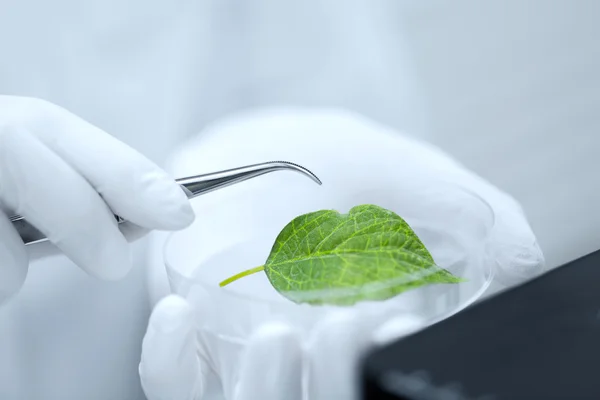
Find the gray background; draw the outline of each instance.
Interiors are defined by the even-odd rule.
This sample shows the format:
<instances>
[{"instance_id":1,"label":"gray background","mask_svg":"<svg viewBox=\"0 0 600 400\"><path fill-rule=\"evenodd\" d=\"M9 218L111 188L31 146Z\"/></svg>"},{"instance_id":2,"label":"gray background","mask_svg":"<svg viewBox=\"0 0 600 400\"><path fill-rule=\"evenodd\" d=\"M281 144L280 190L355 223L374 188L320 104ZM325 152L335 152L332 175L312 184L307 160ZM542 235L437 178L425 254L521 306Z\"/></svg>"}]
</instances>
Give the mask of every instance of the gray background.
<instances>
[{"instance_id":1,"label":"gray background","mask_svg":"<svg viewBox=\"0 0 600 400\"><path fill-rule=\"evenodd\" d=\"M220 94L206 115L207 120L236 109L275 104L331 105L347 107L413 135L428 139L458 158L461 162L515 197L522 203L550 266L557 266L600 247L600 182L598 178L600 138L600 2L594 0L390 1L303 2L295 5L288 2L223 3L214 9L213 37L219 40L210 64L215 76L227 75L230 79L213 81L205 90Z\"/></svg>"},{"instance_id":2,"label":"gray background","mask_svg":"<svg viewBox=\"0 0 600 400\"><path fill-rule=\"evenodd\" d=\"M426 0L349 0L305 1L259 0L255 1L219 0L158 2L107 0L85 3L68 0L48 2L2 0L0 47L1 92L42 97L58 103L126 141L157 161L162 161L165 150L183 137L198 133L206 124L237 110L270 105L338 106L352 109L404 131L433 141L484 177L515 196L523 204L551 267L600 247L599 211L600 183L597 178L600 119L597 110L600 105L600 2L596 0ZM141 143L139 132L147 134Z\"/></svg>"}]
</instances>

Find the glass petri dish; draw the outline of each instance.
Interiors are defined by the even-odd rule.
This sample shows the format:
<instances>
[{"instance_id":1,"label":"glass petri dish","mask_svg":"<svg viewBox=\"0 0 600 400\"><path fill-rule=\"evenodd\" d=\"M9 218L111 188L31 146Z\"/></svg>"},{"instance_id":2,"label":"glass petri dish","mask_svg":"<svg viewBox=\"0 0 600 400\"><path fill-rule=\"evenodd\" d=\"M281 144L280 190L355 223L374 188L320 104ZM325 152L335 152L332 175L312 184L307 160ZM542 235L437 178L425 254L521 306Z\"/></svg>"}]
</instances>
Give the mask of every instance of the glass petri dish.
<instances>
[{"instance_id":1,"label":"glass petri dish","mask_svg":"<svg viewBox=\"0 0 600 400\"><path fill-rule=\"evenodd\" d=\"M230 193L214 197L211 204L194 203L197 215L196 222L186 229L169 235L163 251L171 291L187 299L195 309L198 338L203 344L203 355L221 381L223 388L232 388L241 351L252 333L263 323L271 321L286 321L307 337L316 324L330 313L347 306L297 304L278 293L272 286L263 272L245 277L225 287L218 286L221 281L244 270L264 264L280 230L295 217L303 213L326 208L346 212L357 204L376 204L391 210L406 220L431 253L437 265L463 279L461 283L428 285L409 290L385 301L364 301L349 307L372 315L399 316L403 314L420 317L425 326L449 317L478 300L489 286L493 278L493 268L487 256L488 239L494 225L494 214L490 206L479 196L455 184L434 179L416 180L407 178L396 185L387 187L367 187L351 193L336 190L335 184L328 190L320 191L309 186L297 188L311 193L303 197L291 190L281 194L281 201L265 204L253 201L252 196L264 196L263 182L256 187L238 188Z\"/></svg>"}]
</instances>

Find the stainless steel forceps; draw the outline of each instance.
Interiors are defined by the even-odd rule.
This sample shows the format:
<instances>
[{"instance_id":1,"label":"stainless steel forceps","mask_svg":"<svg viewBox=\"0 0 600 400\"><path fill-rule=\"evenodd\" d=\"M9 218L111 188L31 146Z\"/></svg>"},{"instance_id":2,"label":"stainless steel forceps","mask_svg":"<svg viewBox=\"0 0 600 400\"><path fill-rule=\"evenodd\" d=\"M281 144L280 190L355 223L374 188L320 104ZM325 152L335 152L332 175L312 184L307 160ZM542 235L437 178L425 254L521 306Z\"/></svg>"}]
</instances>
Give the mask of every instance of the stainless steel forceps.
<instances>
[{"instance_id":1,"label":"stainless steel forceps","mask_svg":"<svg viewBox=\"0 0 600 400\"><path fill-rule=\"evenodd\" d=\"M258 164L232 169L178 179L176 181L181 187L189 199L191 199L206 193L220 189L270 172L282 170L290 170L298 172L308 177L321 186L321 182L318 177L304 167L285 161L275 161ZM21 215L13 215L10 219L25 244L31 244L48 240L44 234L30 224ZM126 222L123 218L116 216L118 223Z\"/></svg>"}]
</instances>

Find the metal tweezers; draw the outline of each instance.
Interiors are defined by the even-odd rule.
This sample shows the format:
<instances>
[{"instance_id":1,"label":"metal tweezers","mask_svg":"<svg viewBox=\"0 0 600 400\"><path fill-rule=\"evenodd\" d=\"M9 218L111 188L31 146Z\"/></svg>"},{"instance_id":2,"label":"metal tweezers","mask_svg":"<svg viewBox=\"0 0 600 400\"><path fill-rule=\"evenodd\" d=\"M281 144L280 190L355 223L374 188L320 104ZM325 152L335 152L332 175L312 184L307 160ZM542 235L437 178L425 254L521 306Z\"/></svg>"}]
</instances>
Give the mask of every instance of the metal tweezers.
<instances>
[{"instance_id":1,"label":"metal tweezers","mask_svg":"<svg viewBox=\"0 0 600 400\"><path fill-rule=\"evenodd\" d=\"M275 171L284 170L290 170L298 172L308 177L321 186L319 178L307 169L299 165L284 161L275 161L252 165L212 173L177 179L176 181L189 199L256 177ZM23 241L27 245L40 242L47 241L45 235L19 215L15 215L10 217L11 222L18 232ZM125 222L124 218L114 215L119 224Z\"/></svg>"}]
</instances>

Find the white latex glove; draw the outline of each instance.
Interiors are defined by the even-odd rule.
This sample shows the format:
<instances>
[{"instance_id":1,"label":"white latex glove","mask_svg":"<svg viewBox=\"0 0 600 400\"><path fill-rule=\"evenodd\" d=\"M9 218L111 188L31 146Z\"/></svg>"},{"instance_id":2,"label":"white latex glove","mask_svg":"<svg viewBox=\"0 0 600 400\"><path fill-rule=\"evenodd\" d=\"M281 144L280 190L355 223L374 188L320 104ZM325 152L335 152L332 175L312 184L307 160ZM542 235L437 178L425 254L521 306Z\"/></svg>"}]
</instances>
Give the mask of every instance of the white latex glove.
<instances>
[{"instance_id":1,"label":"white latex glove","mask_svg":"<svg viewBox=\"0 0 600 400\"><path fill-rule=\"evenodd\" d=\"M47 236L52 243L81 268L95 277L112 280L122 278L132 268L128 241L138 238L150 229L170 230L184 228L194 220L194 214L188 200L174 180L145 157L106 133L56 105L38 99L8 96L0 96L0 243L0 303L15 294L21 287L27 275L29 256L23 243L6 214L20 214ZM113 212L131 222L118 227Z\"/></svg>"},{"instance_id":2,"label":"white latex glove","mask_svg":"<svg viewBox=\"0 0 600 400\"><path fill-rule=\"evenodd\" d=\"M483 180L431 145L414 140L353 114L329 110L321 111L276 110L244 115L215 125L175 156L173 172L181 176L198 173L198 158L208 171L273 159L281 159L297 162L317 172L323 171L344 176L347 162L343 157L350 152L358 152L365 169L360 169L373 189L390 182L395 170L407 169L423 179L432 173L470 189L486 200L494 210L496 221L489 246L491 263L495 266L497 279L505 286L516 284L543 271L544 259L522 210L514 199ZM355 367L361 353L371 346L392 340L424 327L424 322L415 316L362 315L353 307L323 320L307 337L303 337L291 327L278 322L268 323L258 329L251 338L238 364L238 378L233 387L224 388L229 400L263 399L272 400L322 400L355 398ZM140 369L142 384L149 400L185 400L214 399L206 393L213 372L205 356L211 349L196 333L193 324L203 310L193 310L185 299L172 295L161 300L153 311L144 341ZM337 176L339 182L349 182L340 186L340 196L353 196L357 169L353 169L347 179ZM308 370L308 386L302 389L301 372L304 364ZM193 302L200 307L211 308L210 299ZM273 207L279 202L262 196L260 202L273 201ZM217 243L202 243L209 248ZM219 206L219 199L215 199L214 208ZM260 227L256 226L256 234L260 234Z\"/></svg>"},{"instance_id":3,"label":"white latex glove","mask_svg":"<svg viewBox=\"0 0 600 400\"><path fill-rule=\"evenodd\" d=\"M309 338L304 338L291 326L278 322L268 323L258 328L251 338L239 364L237 384L232 388L224 389L232 393L226 400L252 400L256 399L275 400L308 400L354 399L357 394L357 362L364 351L375 345L384 344L392 340L411 333L423 327L423 321L415 316L385 318L375 315L368 315L349 309L334 313L315 328ZM141 363L139 369L143 388L149 400L222 400L221 392L215 391L215 376L207 359L202 355L209 353L205 343L198 341L193 319L197 317L188 301L177 295L169 295L161 300L153 311L143 343ZM308 366L309 376L307 388L303 387L302 376L304 365Z\"/></svg>"}]
</instances>

